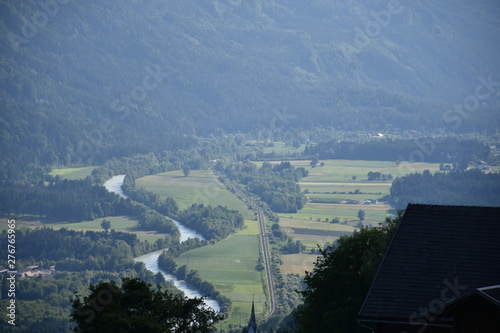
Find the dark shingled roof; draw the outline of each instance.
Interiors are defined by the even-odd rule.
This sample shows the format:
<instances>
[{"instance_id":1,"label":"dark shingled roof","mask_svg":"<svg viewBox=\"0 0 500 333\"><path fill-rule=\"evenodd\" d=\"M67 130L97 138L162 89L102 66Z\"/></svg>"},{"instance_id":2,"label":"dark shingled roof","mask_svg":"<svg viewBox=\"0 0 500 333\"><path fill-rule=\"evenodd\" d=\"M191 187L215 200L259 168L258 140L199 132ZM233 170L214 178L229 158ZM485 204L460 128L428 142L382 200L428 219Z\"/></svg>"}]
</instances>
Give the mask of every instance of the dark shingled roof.
<instances>
[{"instance_id":1,"label":"dark shingled roof","mask_svg":"<svg viewBox=\"0 0 500 333\"><path fill-rule=\"evenodd\" d=\"M408 322L413 313L414 318L424 311L446 303L452 299L478 288L500 284L500 207L445 206L410 204L407 209L381 264L359 315L365 318L402 320Z\"/></svg>"}]
</instances>

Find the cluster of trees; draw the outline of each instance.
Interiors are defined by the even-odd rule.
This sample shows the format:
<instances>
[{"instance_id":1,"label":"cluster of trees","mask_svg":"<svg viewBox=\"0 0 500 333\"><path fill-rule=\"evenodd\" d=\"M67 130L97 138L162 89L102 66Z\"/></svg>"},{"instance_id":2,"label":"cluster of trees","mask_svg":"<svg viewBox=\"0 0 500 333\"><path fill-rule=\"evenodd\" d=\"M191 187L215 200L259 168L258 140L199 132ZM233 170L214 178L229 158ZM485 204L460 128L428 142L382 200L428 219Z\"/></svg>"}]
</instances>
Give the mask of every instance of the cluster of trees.
<instances>
[{"instance_id":1,"label":"cluster of trees","mask_svg":"<svg viewBox=\"0 0 500 333\"><path fill-rule=\"evenodd\" d=\"M101 186L92 186L90 180L63 180L59 182L52 182L46 185L42 182L32 185L12 184L0 187L0 212L8 214L26 214L57 219L76 220L91 220L102 217L113 215L135 215L131 203L114 195Z\"/></svg>"},{"instance_id":2,"label":"cluster of trees","mask_svg":"<svg viewBox=\"0 0 500 333\"><path fill-rule=\"evenodd\" d=\"M367 177L369 181L376 180L392 180L393 178L392 174L383 174L379 172L374 172L370 171L369 173L368 171Z\"/></svg>"},{"instance_id":3,"label":"cluster of trees","mask_svg":"<svg viewBox=\"0 0 500 333\"><path fill-rule=\"evenodd\" d=\"M186 226L191 228L202 234L207 240L219 240L224 238L234 231L243 227L244 223L244 217L236 210L229 209L221 206L213 207L209 205L206 206L202 204L194 204L187 209L182 211L178 215L179 222Z\"/></svg>"},{"instance_id":4,"label":"cluster of trees","mask_svg":"<svg viewBox=\"0 0 500 333\"><path fill-rule=\"evenodd\" d=\"M123 192L131 199L135 201L139 202L153 209L162 214L171 216L175 216L179 212L179 208L175 200L171 198L167 198L162 201L159 195L155 193L150 192L144 189L135 187L135 182L133 178L127 175L126 174L122 187Z\"/></svg>"},{"instance_id":5,"label":"cluster of trees","mask_svg":"<svg viewBox=\"0 0 500 333\"><path fill-rule=\"evenodd\" d=\"M224 296L217 290L213 284L201 278L196 270L189 270L187 266L185 265L178 267L171 252L165 252L162 253L158 259L158 263L159 267L168 272L175 275L179 280L183 280L196 288L201 293L216 300L220 304L221 312L227 314L231 308L231 300Z\"/></svg>"},{"instance_id":6,"label":"cluster of trees","mask_svg":"<svg viewBox=\"0 0 500 333\"><path fill-rule=\"evenodd\" d=\"M190 238L182 242L172 243L168 248L169 253L174 257L177 257L183 253L184 253L193 249L205 246L210 244L212 242L205 240L199 240L201 239L194 237L196 238Z\"/></svg>"},{"instance_id":7,"label":"cluster of trees","mask_svg":"<svg viewBox=\"0 0 500 333\"><path fill-rule=\"evenodd\" d=\"M421 173L414 173L394 180L390 189L391 199L397 209L405 209L408 203L416 203L450 205L495 206L500 205L500 174L496 173L484 173L480 170L474 169L475 170L457 171L453 171L445 173L438 172L433 175L428 169Z\"/></svg>"},{"instance_id":8,"label":"cluster of trees","mask_svg":"<svg viewBox=\"0 0 500 333\"><path fill-rule=\"evenodd\" d=\"M247 190L256 195L263 201L268 204L272 211L279 213L294 213L301 209L306 201L305 196L301 193L301 189L297 182L303 177L308 176L308 171L302 167L298 168L294 168L289 162L283 162L273 165L268 162L264 162L260 168L250 162L241 163L228 165L224 170L228 177L233 180L245 185Z\"/></svg>"},{"instance_id":9,"label":"cluster of trees","mask_svg":"<svg viewBox=\"0 0 500 333\"><path fill-rule=\"evenodd\" d=\"M447 162L449 163L459 161L483 160L487 159L490 153L490 147L483 141L476 139L462 138L454 136L449 136L445 137L427 137L411 139L407 138L391 139L393 138L376 138L368 140L355 140L349 141L335 140L319 143L313 146L306 146L303 156L318 156L322 159L348 159L371 160L380 160L391 161L416 159L419 163L423 161L430 162Z\"/></svg>"},{"instance_id":10,"label":"cluster of trees","mask_svg":"<svg viewBox=\"0 0 500 333\"><path fill-rule=\"evenodd\" d=\"M148 209L140 215L138 219L138 223L141 229L146 230L152 230L157 231L163 233L167 233L173 239L178 240L180 236L180 233L176 225L171 220L151 209Z\"/></svg>"},{"instance_id":11,"label":"cluster of trees","mask_svg":"<svg viewBox=\"0 0 500 333\"><path fill-rule=\"evenodd\" d=\"M272 243L283 242L280 249L284 252L290 254L302 253L306 248L306 246L302 244L299 240L295 241L286 234L282 229L278 223L274 223L271 228L271 233L269 241Z\"/></svg>"},{"instance_id":12,"label":"cluster of trees","mask_svg":"<svg viewBox=\"0 0 500 333\"><path fill-rule=\"evenodd\" d=\"M59 269L73 271L93 270L122 271L128 269L132 269L134 265L132 258L141 254L153 251L158 248L158 244L152 244L138 240L137 235L129 233L110 231L112 232L76 231L65 228L57 229L45 228L23 229L16 230L16 256L18 260L17 265L27 265L44 262L44 266L55 265ZM0 246L7 249L7 235L5 229L0 236Z\"/></svg>"},{"instance_id":13,"label":"cluster of trees","mask_svg":"<svg viewBox=\"0 0 500 333\"><path fill-rule=\"evenodd\" d=\"M281 249L283 251L286 253L290 254L294 254L301 253L306 250L306 246L301 243L300 240L294 241L290 238L289 237L287 243L282 246Z\"/></svg>"}]
</instances>

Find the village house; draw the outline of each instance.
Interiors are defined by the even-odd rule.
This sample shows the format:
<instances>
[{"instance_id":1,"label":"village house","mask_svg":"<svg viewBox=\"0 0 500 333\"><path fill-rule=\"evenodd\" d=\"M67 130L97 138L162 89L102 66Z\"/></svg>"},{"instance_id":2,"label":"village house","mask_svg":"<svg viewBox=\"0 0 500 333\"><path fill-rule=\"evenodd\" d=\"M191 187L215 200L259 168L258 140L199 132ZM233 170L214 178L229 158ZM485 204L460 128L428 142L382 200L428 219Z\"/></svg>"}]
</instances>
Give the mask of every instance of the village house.
<instances>
[{"instance_id":1,"label":"village house","mask_svg":"<svg viewBox=\"0 0 500 333\"><path fill-rule=\"evenodd\" d=\"M50 266L49 269L42 269L37 265L31 265L26 267L18 269L17 270L16 276L21 277L25 277L44 276L51 276L55 271L55 266Z\"/></svg>"}]
</instances>

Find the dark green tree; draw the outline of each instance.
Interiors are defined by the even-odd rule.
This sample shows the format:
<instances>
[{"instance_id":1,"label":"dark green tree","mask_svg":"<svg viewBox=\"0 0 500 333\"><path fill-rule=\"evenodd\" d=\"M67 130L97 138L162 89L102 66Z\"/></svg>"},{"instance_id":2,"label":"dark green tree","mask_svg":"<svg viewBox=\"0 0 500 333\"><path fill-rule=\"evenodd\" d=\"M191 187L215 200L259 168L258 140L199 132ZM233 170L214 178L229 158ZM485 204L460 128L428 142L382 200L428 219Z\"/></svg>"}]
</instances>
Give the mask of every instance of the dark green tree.
<instances>
[{"instance_id":1,"label":"dark green tree","mask_svg":"<svg viewBox=\"0 0 500 333\"><path fill-rule=\"evenodd\" d=\"M319 160L318 155L315 155L312 159L310 163L311 166L315 167L319 162Z\"/></svg>"},{"instance_id":2,"label":"dark green tree","mask_svg":"<svg viewBox=\"0 0 500 333\"><path fill-rule=\"evenodd\" d=\"M214 310L205 307L202 298L196 298L190 299L183 296L171 294L160 289L153 290L149 284L137 278L123 278L121 288L114 282L101 282L96 285L90 285L90 295L85 297L77 294L76 298L72 300L73 311L70 319L77 324L75 332L162 332L212 332L215 323L223 319L221 315L216 314Z\"/></svg>"},{"instance_id":3,"label":"dark green tree","mask_svg":"<svg viewBox=\"0 0 500 333\"><path fill-rule=\"evenodd\" d=\"M362 221L365 219L365 211L361 209L360 209L357 214L359 220Z\"/></svg>"},{"instance_id":4,"label":"dark green tree","mask_svg":"<svg viewBox=\"0 0 500 333\"><path fill-rule=\"evenodd\" d=\"M103 219L101 223L101 227L107 232L110 229L111 225L111 221L107 220L108 219Z\"/></svg>"},{"instance_id":5,"label":"dark green tree","mask_svg":"<svg viewBox=\"0 0 500 333\"><path fill-rule=\"evenodd\" d=\"M184 164L182 168L183 174L185 177L189 176L190 172L190 166L186 164Z\"/></svg>"},{"instance_id":6,"label":"dark green tree","mask_svg":"<svg viewBox=\"0 0 500 333\"><path fill-rule=\"evenodd\" d=\"M401 215L394 219L387 218L384 227L378 228L362 228L359 232L355 231L351 236L342 236L335 245L328 246L321 250L318 259L312 272L307 272L304 280L307 286L305 290L300 292L304 298L304 303L296 310L295 317L299 325L298 333L335 332L365 332L358 325L356 319L357 314L367 293L395 229L395 225L399 222Z\"/></svg>"}]
</instances>

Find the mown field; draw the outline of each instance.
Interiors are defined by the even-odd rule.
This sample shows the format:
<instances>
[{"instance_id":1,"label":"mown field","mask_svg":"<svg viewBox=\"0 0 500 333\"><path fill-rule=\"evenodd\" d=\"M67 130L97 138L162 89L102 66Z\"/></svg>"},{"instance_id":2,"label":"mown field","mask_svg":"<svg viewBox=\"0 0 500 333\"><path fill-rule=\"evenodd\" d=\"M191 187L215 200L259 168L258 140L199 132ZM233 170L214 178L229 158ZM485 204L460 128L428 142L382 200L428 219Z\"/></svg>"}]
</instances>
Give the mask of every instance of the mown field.
<instances>
[{"instance_id":1,"label":"mown field","mask_svg":"<svg viewBox=\"0 0 500 333\"><path fill-rule=\"evenodd\" d=\"M305 271L311 271L313 267L312 263L316 261L318 256L317 254L302 253L300 254L286 254L281 256L283 263L281 270L282 274L297 274L300 276L305 276Z\"/></svg>"},{"instance_id":2,"label":"mown field","mask_svg":"<svg viewBox=\"0 0 500 333\"><path fill-rule=\"evenodd\" d=\"M91 175L92 170L96 168L96 166L88 166L90 167L72 168L68 168L54 169L48 174L54 176L60 175L62 179L74 180L83 179Z\"/></svg>"},{"instance_id":3,"label":"mown field","mask_svg":"<svg viewBox=\"0 0 500 333\"><path fill-rule=\"evenodd\" d=\"M359 226L358 211L362 209L365 213L365 219L361 224L376 226L393 212L386 202L390 192L391 180L382 180L368 181L368 172L379 172L386 175L391 175L393 179L411 172L421 172L426 169L435 172L439 170L439 163L407 163L403 162L398 165L394 162L386 161L342 160L321 160L317 167L312 167L309 160L301 160L299 161L290 161L293 166L306 168L310 174L299 182L308 200L303 209L294 214L280 214L280 224L287 234L296 240L300 240L307 248L304 254L288 255L282 255L283 265L281 270L285 273L291 273L304 274L304 270L311 270L317 256L309 254L311 250L316 248L318 243L321 247L326 243L332 243L341 236L352 233ZM377 204L347 204L346 199L362 201L369 199L377 199ZM335 217L341 223L330 223Z\"/></svg>"},{"instance_id":4,"label":"mown field","mask_svg":"<svg viewBox=\"0 0 500 333\"><path fill-rule=\"evenodd\" d=\"M94 231L103 231L101 226L102 218L91 221L75 222L70 223L37 218L21 217L16 219L16 228L21 228L26 227L30 228L43 227L50 227L55 229L66 228L81 231L85 231L89 230ZM154 231L146 231L138 230L138 221L124 216L110 216L105 218L111 222L111 229L115 229L117 231L127 232L136 234L140 240L146 240L153 244L158 239L164 238L167 234L162 233L158 233ZM2 218L0 221L0 230L7 229L7 219Z\"/></svg>"},{"instance_id":5,"label":"mown field","mask_svg":"<svg viewBox=\"0 0 500 333\"><path fill-rule=\"evenodd\" d=\"M258 319L263 317L266 311L266 296L263 285L265 281L265 272L256 270L258 262L260 245L259 229L257 221L245 220L245 229L213 245L186 252L177 259L178 266L186 265L191 269L197 270L202 278L207 280L214 284L218 290L233 301L230 316L224 325L232 324L247 323L250 314L252 301L255 298L255 309Z\"/></svg>"},{"instance_id":6,"label":"mown field","mask_svg":"<svg viewBox=\"0 0 500 333\"><path fill-rule=\"evenodd\" d=\"M170 197L174 198L180 209L184 209L190 206L194 203L200 203L215 206L220 205L237 210L243 215L245 219L253 219L253 212L241 201L221 184L213 173L209 170L193 170L188 177L183 176L182 171L179 170L143 177L136 180L136 186L157 194L163 199Z\"/></svg>"}]
</instances>

